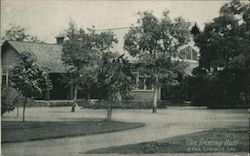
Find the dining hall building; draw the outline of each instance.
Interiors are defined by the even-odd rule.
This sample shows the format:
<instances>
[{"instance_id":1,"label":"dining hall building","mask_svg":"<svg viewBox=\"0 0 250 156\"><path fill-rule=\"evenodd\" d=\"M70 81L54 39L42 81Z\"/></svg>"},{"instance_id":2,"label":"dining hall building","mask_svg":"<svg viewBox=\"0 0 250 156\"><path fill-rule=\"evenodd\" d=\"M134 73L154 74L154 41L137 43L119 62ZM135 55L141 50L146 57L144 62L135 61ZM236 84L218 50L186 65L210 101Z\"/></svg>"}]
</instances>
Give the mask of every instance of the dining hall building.
<instances>
[{"instance_id":1,"label":"dining hall building","mask_svg":"<svg viewBox=\"0 0 250 156\"><path fill-rule=\"evenodd\" d=\"M49 75L52 82L53 89L43 95L43 96L37 99L42 100L71 100L73 97L73 86L68 84L65 80L65 77L67 77L67 71L69 67L64 64L61 59L62 51L63 49L64 35L57 35L55 44L45 43L39 43L19 41L4 41L1 46L1 55L2 77L2 86L8 85L8 72L12 67L16 65L19 57L20 53L25 51L30 52L35 56L37 60L37 64L42 67L49 69ZM153 95L154 93L151 82L150 84L146 75L137 71L137 79L134 90L132 90L133 100L140 101L153 101ZM187 75L191 75L192 69L198 66L199 50L194 44L193 38L190 43L181 48L182 58L188 65L186 72ZM90 97L96 99L105 98L105 92L94 91ZM190 28L191 35L194 36L196 35L201 31L195 22ZM167 92L166 88L161 88L160 86L158 100L165 100ZM83 88L78 91L78 98L85 98L87 95ZM116 51L122 51L123 54L124 52L121 40L116 47ZM126 32L127 31L121 30L121 33L118 29L117 32L113 32L118 34L118 39L123 37Z\"/></svg>"}]
</instances>

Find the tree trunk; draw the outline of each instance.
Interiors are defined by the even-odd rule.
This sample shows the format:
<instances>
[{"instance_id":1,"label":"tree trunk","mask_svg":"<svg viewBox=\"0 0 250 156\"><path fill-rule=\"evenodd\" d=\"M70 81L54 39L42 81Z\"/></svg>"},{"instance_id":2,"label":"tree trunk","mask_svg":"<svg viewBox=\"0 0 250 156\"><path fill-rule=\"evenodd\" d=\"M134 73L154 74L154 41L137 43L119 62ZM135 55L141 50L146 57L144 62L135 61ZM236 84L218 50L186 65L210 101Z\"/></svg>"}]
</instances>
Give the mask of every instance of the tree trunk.
<instances>
[{"instance_id":1,"label":"tree trunk","mask_svg":"<svg viewBox=\"0 0 250 156\"><path fill-rule=\"evenodd\" d=\"M19 117L19 105L18 98L22 95L20 94L14 98L16 98L16 102L15 100L16 104L17 112L17 117Z\"/></svg>"},{"instance_id":2,"label":"tree trunk","mask_svg":"<svg viewBox=\"0 0 250 156\"><path fill-rule=\"evenodd\" d=\"M158 84L158 75L155 75L155 81L154 90L153 105L153 109L152 113L157 113L157 108L158 94L158 89L159 91Z\"/></svg>"},{"instance_id":3,"label":"tree trunk","mask_svg":"<svg viewBox=\"0 0 250 156\"><path fill-rule=\"evenodd\" d=\"M25 97L25 100L23 106L23 123L25 120L25 111L27 99L27 97Z\"/></svg>"},{"instance_id":4,"label":"tree trunk","mask_svg":"<svg viewBox=\"0 0 250 156\"><path fill-rule=\"evenodd\" d=\"M91 99L90 98L90 93L88 91L87 96L87 100Z\"/></svg>"},{"instance_id":5,"label":"tree trunk","mask_svg":"<svg viewBox=\"0 0 250 156\"><path fill-rule=\"evenodd\" d=\"M153 105L153 111L151 112L156 113L157 113L157 103L158 93L158 89L156 86L154 89Z\"/></svg>"},{"instance_id":6,"label":"tree trunk","mask_svg":"<svg viewBox=\"0 0 250 156\"><path fill-rule=\"evenodd\" d=\"M118 91L116 96L118 104L119 103L121 103L122 99L122 97L120 91Z\"/></svg>"},{"instance_id":7,"label":"tree trunk","mask_svg":"<svg viewBox=\"0 0 250 156\"><path fill-rule=\"evenodd\" d=\"M19 117L19 104L17 104L17 117Z\"/></svg>"},{"instance_id":8,"label":"tree trunk","mask_svg":"<svg viewBox=\"0 0 250 156\"><path fill-rule=\"evenodd\" d=\"M118 91L116 95L111 99L113 100L110 100L110 102L108 106L107 119L108 120L110 121L112 116L112 108L113 110L112 106L113 102L117 103L121 103L122 98L120 92Z\"/></svg>"},{"instance_id":9,"label":"tree trunk","mask_svg":"<svg viewBox=\"0 0 250 156\"><path fill-rule=\"evenodd\" d=\"M108 121L110 121L112 116L112 101L110 101L110 103L108 105L107 118Z\"/></svg>"},{"instance_id":10,"label":"tree trunk","mask_svg":"<svg viewBox=\"0 0 250 156\"><path fill-rule=\"evenodd\" d=\"M77 97L78 85L76 85L74 89L74 95L73 99L72 108L71 112L75 112L76 103Z\"/></svg>"},{"instance_id":11,"label":"tree trunk","mask_svg":"<svg viewBox=\"0 0 250 156\"><path fill-rule=\"evenodd\" d=\"M107 113L107 120L110 121L112 116L112 107L113 99L112 95L113 94L109 95L109 101L108 99L109 104L108 102Z\"/></svg>"},{"instance_id":12,"label":"tree trunk","mask_svg":"<svg viewBox=\"0 0 250 156\"><path fill-rule=\"evenodd\" d=\"M68 99L73 100L74 96L74 92L73 94L74 90L73 84L70 84L70 98Z\"/></svg>"}]
</instances>

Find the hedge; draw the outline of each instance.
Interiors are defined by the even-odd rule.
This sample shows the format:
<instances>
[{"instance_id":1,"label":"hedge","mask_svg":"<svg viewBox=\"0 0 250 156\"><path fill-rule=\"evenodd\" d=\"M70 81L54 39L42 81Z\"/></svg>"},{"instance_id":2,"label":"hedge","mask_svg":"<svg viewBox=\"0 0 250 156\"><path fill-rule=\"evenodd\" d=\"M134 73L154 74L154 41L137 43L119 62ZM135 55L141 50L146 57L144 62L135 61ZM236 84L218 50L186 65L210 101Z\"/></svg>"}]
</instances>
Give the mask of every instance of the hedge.
<instances>
[{"instance_id":1,"label":"hedge","mask_svg":"<svg viewBox=\"0 0 250 156\"><path fill-rule=\"evenodd\" d=\"M108 105L112 104L112 108L117 109L152 109L153 105L153 102L140 101L136 101L132 100L122 101L121 103L117 103L107 100L90 100L86 101L85 99L78 99L77 102L78 105L83 108L100 109L106 109ZM52 101L36 100L34 101L30 101L27 103L27 107L58 107L71 106L72 104L72 100L61 100L55 101L57 100ZM158 108L166 108L169 106L186 106L190 104L189 102L177 101L179 100L173 101L169 101L166 100L162 101L158 101Z\"/></svg>"},{"instance_id":2,"label":"hedge","mask_svg":"<svg viewBox=\"0 0 250 156\"><path fill-rule=\"evenodd\" d=\"M112 104L112 108L127 109L152 109L153 105L153 102L137 101L131 100L123 101L120 103L115 103L111 101L105 100L92 100L88 101L84 100L80 100L76 103L78 103L78 105L84 108L100 109L107 108L107 107L111 102ZM158 108L166 108L169 106L186 106L190 104L189 102L177 101L169 101L163 100L165 101L158 101Z\"/></svg>"},{"instance_id":3,"label":"hedge","mask_svg":"<svg viewBox=\"0 0 250 156\"><path fill-rule=\"evenodd\" d=\"M77 102L79 106L83 107L84 108L100 109L104 109L107 108L108 105L112 105L112 108L117 109L115 108L124 109L148 109L152 108L152 102L134 101L122 101L121 103L117 103L107 100L92 100L88 101L84 100L81 100Z\"/></svg>"}]
</instances>

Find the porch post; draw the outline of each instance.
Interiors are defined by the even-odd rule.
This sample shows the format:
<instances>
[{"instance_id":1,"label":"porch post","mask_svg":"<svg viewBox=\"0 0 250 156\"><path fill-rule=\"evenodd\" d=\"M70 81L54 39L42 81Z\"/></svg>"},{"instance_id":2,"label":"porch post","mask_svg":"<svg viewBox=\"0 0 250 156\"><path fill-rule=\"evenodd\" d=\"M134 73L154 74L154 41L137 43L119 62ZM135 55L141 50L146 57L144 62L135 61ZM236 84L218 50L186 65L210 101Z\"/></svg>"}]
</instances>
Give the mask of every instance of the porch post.
<instances>
[{"instance_id":1,"label":"porch post","mask_svg":"<svg viewBox=\"0 0 250 156\"><path fill-rule=\"evenodd\" d=\"M161 98L161 87L159 87L158 94L158 99L160 102Z\"/></svg>"},{"instance_id":2,"label":"porch post","mask_svg":"<svg viewBox=\"0 0 250 156\"><path fill-rule=\"evenodd\" d=\"M73 84L70 84L70 96L69 97L71 101L73 98Z\"/></svg>"},{"instance_id":3,"label":"porch post","mask_svg":"<svg viewBox=\"0 0 250 156\"><path fill-rule=\"evenodd\" d=\"M48 90L47 89L45 94L46 94L45 96L45 100L48 101L50 100L50 91Z\"/></svg>"},{"instance_id":4,"label":"porch post","mask_svg":"<svg viewBox=\"0 0 250 156\"><path fill-rule=\"evenodd\" d=\"M8 77L8 68L7 66L6 73L6 87L8 87L8 80L9 82Z\"/></svg>"}]
</instances>

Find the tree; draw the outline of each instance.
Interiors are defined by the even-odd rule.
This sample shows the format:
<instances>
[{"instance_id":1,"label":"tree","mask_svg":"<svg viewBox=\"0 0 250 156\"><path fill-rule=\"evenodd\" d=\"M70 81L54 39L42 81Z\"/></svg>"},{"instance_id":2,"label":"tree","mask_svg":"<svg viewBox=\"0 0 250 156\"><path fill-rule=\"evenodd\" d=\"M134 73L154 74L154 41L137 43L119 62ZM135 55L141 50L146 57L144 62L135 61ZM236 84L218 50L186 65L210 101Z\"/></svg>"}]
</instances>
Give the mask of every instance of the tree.
<instances>
[{"instance_id":1,"label":"tree","mask_svg":"<svg viewBox=\"0 0 250 156\"><path fill-rule=\"evenodd\" d=\"M29 98L33 98L38 97L43 94L44 91L47 91L51 89L51 82L49 78L49 76L45 68L39 67L36 63L36 59L31 53L27 52L24 52L20 54L20 59L16 66L13 67L10 71L10 78L11 86L14 88L24 96L23 111L23 121L25 121L25 109L28 97Z\"/></svg>"},{"instance_id":2,"label":"tree","mask_svg":"<svg viewBox=\"0 0 250 156\"><path fill-rule=\"evenodd\" d=\"M188 29L190 25L180 17L174 19L170 19L167 12L163 12L163 17L160 19L154 16L152 12L145 11L147 12L139 13L140 17L137 22L138 26L136 27L131 27L129 31L125 36L124 49L128 51L130 55L138 58L138 67L143 73L147 74L151 77L154 88L153 113L156 112L159 87L164 84L169 84L176 83L178 73L183 73L185 66L182 61L173 61L173 59L179 55L179 48L189 42L190 34Z\"/></svg>"},{"instance_id":3,"label":"tree","mask_svg":"<svg viewBox=\"0 0 250 156\"><path fill-rule=\"evenodd\" d=\"M23 101L23 98L20 93L19 93L14 89L10 87L2 87L1 96L1 114L2 116L5 112L9 112L14 110L17 105Z\"/></svg>"},{"instance_id":4,"label":"tree","mask_svg":"<svg viewBox=\"0 0 250 156\"><path fill-rule=\"evenodd\" d=\"M32 42L41 43L36 36L33 36L26 33L27 29L13 24L10 24L10 28L6 31L5 32L3 36L3 40L20 41L28 41Z\"/></svg>"},{"instance_id":5,"label":"tree","mask_svg":"<svg viewBox=\"0 0 250 156\"><path fill-rule=\"evenodd\" d=\"M129 93L132 89L134 84L134 77L131 72L131 66L127 59L125 57L124 59L124 54L119 56L119 53L107 52L106 53L102 53L101 57L99 58L100 60L98 65L97 80L97 84L99 88L104 88L106 89L108 93L107 93L109 101L109 103L107 107L108 111L107 112L107 120L111 120L112 112L112 103L121 103L122 98L125 98Z\"/></svg>"},{"instance_id":6,"label":"tree","mask_svg":"<svg viewBox=\"0 0 250 156\"><path fill-rule=\"evenodd\" d=\"M212 99L214 104L227 104L234 105L241 102L246 103L249 99L250 77L250 13L250 5L235 0L221 7L219 17L214 18L212 22L207 24L203 32L198 35L195 39L196 44L200 49L199 67L193 71L201 86L205 83L210 85L200 88L205 90L198 92L207 94L208 98ZM214 90L212 94L208 93L209 90ZM198 94L200 97L205 95Z\"/></svg>"},{"instance_id":7,"label":"tree","mask_svg":"<svg viewBox=\"0 0 250 156\"><path fill-rule=\"evenodd\" d=\"M77 97L77 92L80 86L88 88L92 86L92 84L96 81L95 76L98 68L97 63L98 59L98 55L110 49L114 43L117 43L117 40L112 32L106 32L96 33L96 31L92 29L88 29L85 31L81 29L77 30L76 26L71 22L69 27L67 31L67 35L68 39L63 45L63 50L62 59L64 63L71 66L69 70L71 77L71 82L74 86L74 94L72 108L73 113L75 108Z\"/></svg>"}]
</instances>

